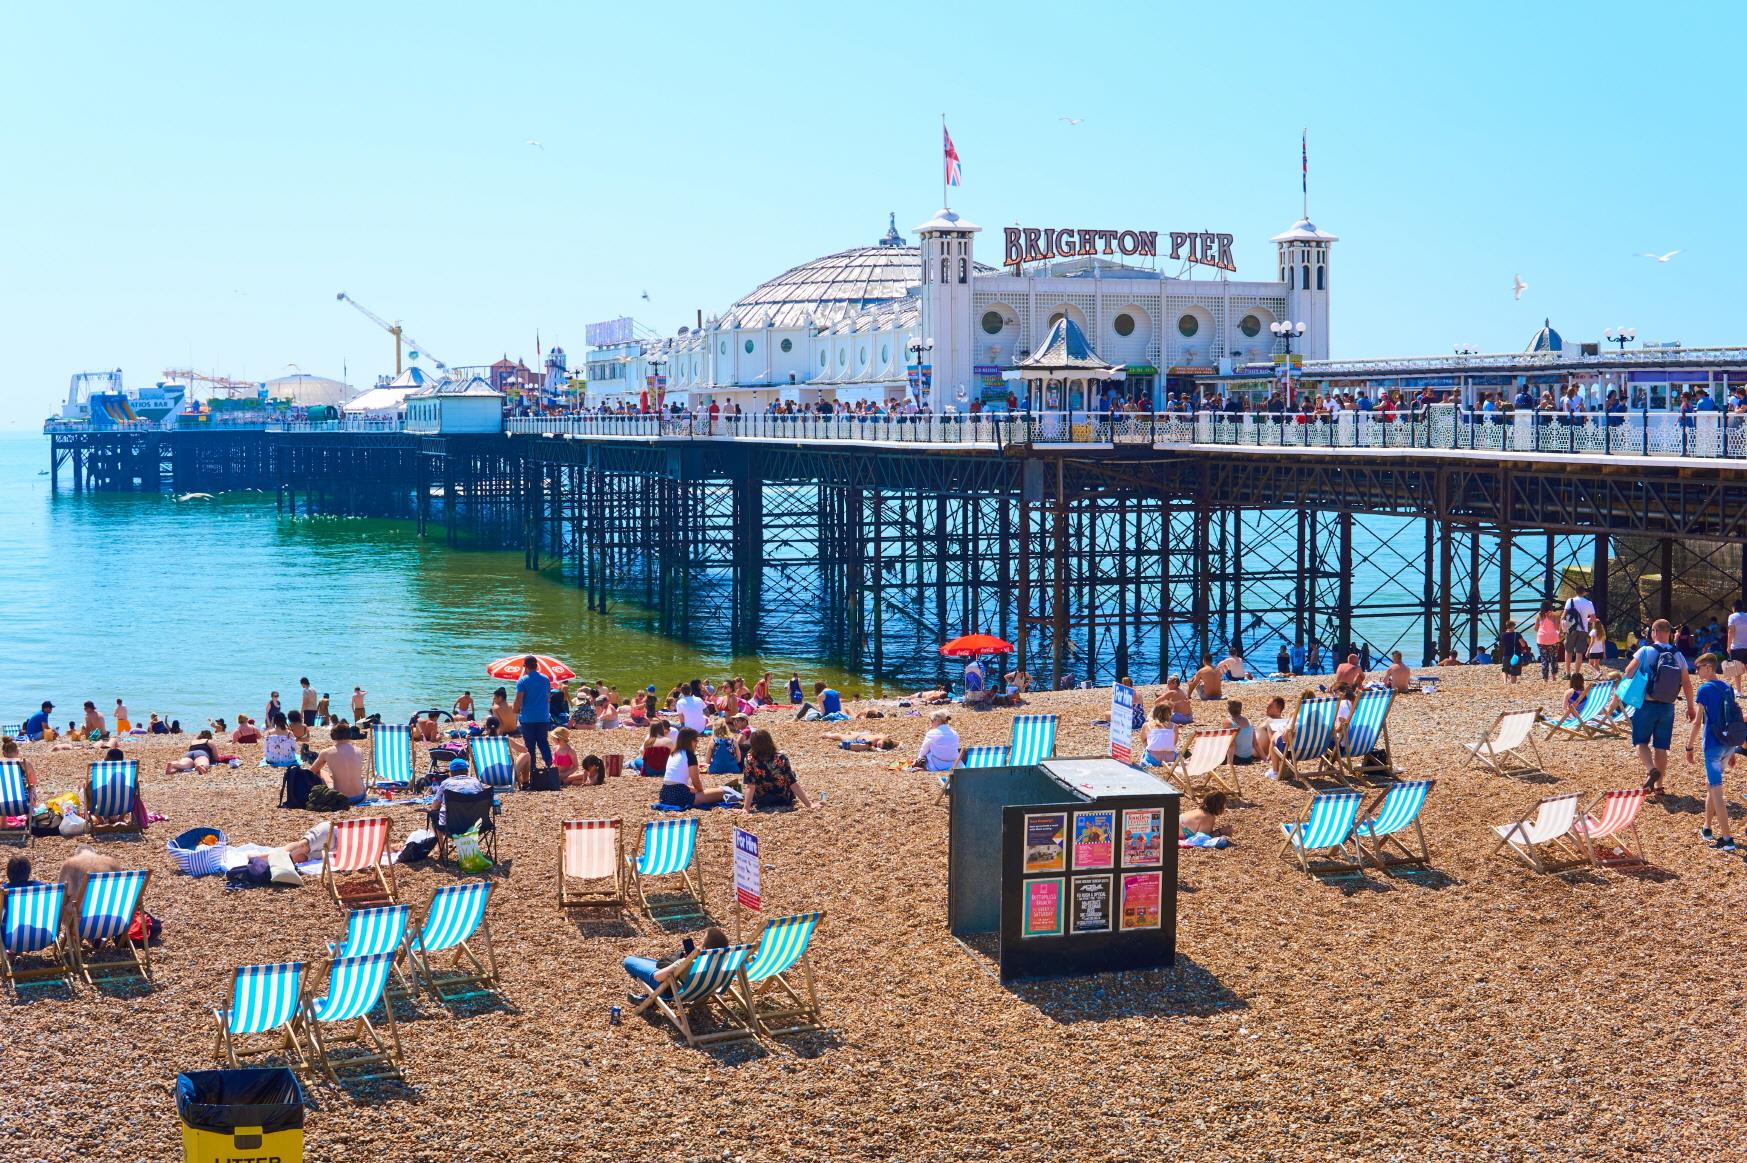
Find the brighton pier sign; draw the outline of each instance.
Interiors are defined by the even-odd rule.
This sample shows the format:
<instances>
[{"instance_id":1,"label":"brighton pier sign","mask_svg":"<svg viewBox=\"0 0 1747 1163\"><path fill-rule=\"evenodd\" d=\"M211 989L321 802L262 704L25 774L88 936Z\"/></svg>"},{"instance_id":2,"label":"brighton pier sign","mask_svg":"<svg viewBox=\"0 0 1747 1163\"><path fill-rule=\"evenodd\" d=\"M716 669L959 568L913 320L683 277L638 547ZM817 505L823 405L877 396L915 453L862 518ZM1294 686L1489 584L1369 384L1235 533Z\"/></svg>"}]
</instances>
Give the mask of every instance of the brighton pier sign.
<instances>
[{"instance_id":1,"label":"brighton pier sign","mask_svg":"<svg viewBox=\"0 0 1747 1163\"><path fill-rule=\"evenodd\" d=\"M1070 228L1043 229L1015 226L1004 229L1004 266L1014 266L1060 258L1116 254L1133 257L1157 257L1159 232L1147 231ZM1168 235L1170 246L1169 259L1205 265L1232 272L1237 271L1232 256L1233 235L1227 233L1171 231Z\"/></svg>"}]
</instances>

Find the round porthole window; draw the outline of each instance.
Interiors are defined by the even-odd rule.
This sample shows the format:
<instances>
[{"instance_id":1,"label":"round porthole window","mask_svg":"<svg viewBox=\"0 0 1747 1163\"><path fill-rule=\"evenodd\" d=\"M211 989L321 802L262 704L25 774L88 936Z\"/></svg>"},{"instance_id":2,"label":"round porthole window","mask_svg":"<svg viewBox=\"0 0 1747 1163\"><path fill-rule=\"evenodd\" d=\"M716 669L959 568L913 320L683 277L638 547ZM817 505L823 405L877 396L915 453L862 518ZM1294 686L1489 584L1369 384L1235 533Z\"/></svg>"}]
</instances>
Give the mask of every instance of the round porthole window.
<instances>
[{"instance_id":1,"label":"round porthole window","mask_svg":"<svg viewBox=\"0 0 1747 1163\"><path fill-rule=\"evenodd\" d=\"M719 347L720 354L726 355L727 350L727 344L725 340L720 342Z\"/></svg>"},{"instance_id":2,"label":"round porthole window","mask_svg":"<svg viewBox=\"0 0 1747 1163\"><path fill-rule=\"evenodd\" d=\"M882 364L889 363L890 355L889 345L882 345L880 351L880 357Z\"/></svg>"},{"instance_id":3,"label":"round porthole window","mask_svg":"<svg viewBox=\"0 0 1747 1163\"><path fill-rule=\"evenodd\" d=\"M867 347L864 346L859 349L858 356L858 362L863 364L867 363L868 351Z\"/></svg>"},{"instance_id":4,"label":"round porthole window","mask_svg":"<svg viewBox=\"0 0 1747 1163\"><path fill-rule=\"evenodd\" d=\"M1004 320L999 311L990 310L983 315L981 325L986 334L993 335L999 334L1004 326Z\"/></svg>"},{"instance_id":5,"label":"round porthole window","mask_svg":"<svg viewBox=\"0 0 1747 1163\"><path fill-rule=\"evenodd\" d=\"M826 367L827 361L827 354L822 351L819 354L819 364L822 369Z\"/></svg>"},{"instance_id":6,"label":"round porthole window","mask_svg":"<svg viewBox=\"0 0 1747 1163\"><path fill-rule=\"evenodd\" d=\"M743 349L747 354L751 354L754 350L755 345L753 340L747 339L743 345Z\"/></svg>"},{"instance_id":7,"label":"round porthole window","mask_svg":"<svg viewBox=\"0 0 1747 1163\"><path fill-rule=\"evenodd\" d=\"M1245 337L1255 338L1261 330L1260 320L1254 315L1246 315L1240 323L1240 330Z\"/></svg>"},{"instance_id":8,"label":"round porthole window","mask_svg":"<svg viewBox=\"0 0 1747 1163\"><path fill-rule=\"evenodd\" d=\"M1125 312L1116 316L1113 322L1113 328L1117 335L1126 337L1132 334L1135 328L1135 322L1133 317Z\"/></svg>"},{"instance_id":9,"label":"round porthole window","mask_svg":"<svg viewBox=\"0 0 1747 1163\"><path fill-rule=\"evenodd\" d=\"M840 349L838 353L839 357L838 362L840 366L845 366L847 361L847 349Z\"/></svg>"},{"instance_id":10,"label":"round porthole window","mask_svg":"<svg viewBox=\"0 0 1747 1163\"><path fill-rule=\"evenodd\" d=\"M1199 330L1199 321L1193 314L1185 314L1179 320L1177 326L1180 334L1185 337L1193 337Z\"/></svg>"},{"instance_id":11,"label":"round porthole window","mask_svg":"<svg viewBox=\"0 0 1747 1163\"><path fill-rule=\"evenodd\" d=\"M788 338L783 338L780 343L780 350L786 354L791 352L793 348L792 340Z\"/></svg>"}]
</instances>

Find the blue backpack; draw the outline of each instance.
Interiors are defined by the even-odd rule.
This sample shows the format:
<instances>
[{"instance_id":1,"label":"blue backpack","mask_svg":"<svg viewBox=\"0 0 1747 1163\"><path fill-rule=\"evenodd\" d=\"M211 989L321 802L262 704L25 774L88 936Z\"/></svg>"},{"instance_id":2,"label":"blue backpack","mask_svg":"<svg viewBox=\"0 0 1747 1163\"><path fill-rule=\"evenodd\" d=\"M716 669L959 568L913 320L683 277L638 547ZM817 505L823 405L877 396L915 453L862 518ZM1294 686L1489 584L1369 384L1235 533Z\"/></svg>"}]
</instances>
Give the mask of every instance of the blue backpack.
<instances>
[{"instance_id":1,"label":"blue backpack","mask_svg":"<svg viewBox=\"0 0 1747 1163\"><path fill-rule=\"evenodd\" d=\"M1738 748L1747 743L1747 721L1743 715L1733 691L1725 689L1724 697L1721 703L1719 721L1716 728L1717 733L1729 747Z\"/></svg>"},{"instance_id":2,"label":"blue backpack","mask_svg":"<svg viewBox=\"0 0 1747 1163\"><path fill-rule=\"evenodd\" d=\"M1671 645L1652 644L1651 649L1656 653L1650 665L1646 695L1647 700L1662 703L1673 703L1680 693L1682 676L1684 672L1681 657Z\"/></svg>"}]
</instances>

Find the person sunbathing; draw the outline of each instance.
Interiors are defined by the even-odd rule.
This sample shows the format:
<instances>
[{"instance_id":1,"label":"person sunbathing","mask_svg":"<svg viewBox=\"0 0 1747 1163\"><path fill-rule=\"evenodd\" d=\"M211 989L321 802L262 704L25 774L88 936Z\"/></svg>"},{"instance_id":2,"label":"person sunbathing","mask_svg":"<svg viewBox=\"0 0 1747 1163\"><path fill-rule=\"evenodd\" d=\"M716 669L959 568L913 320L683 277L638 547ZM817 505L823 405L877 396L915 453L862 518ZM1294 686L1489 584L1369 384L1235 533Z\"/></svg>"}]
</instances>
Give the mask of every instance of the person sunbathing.
<instances>
[{"instance_id":1,"label":"person sunbathing","mask_svg":"<svg viewBox=\"0 0 1747 1163\"><path fill-rule=\"evenodd\" d=\"M1404 662L1402 652L1397 650L1391 653L1391 664L1385 672L1384 681L1388 688L1398 693L1414 691L1412 671Z\"/></svg>"},{"instance_id":2,"label":"person sunbathing","mask_svg":"<svg viewBox=\"0 0 1747 1163\"><path fill-rule=\"evenodd\" d=\"M618 713L618 708L611 703L607 697L603 696L595 701L595 728L601 730L614 729L621 725Z\"/></svg>"},{"instance_id":3,"label":"person sunbathing","mask_svg":"<svg viewBox=\"0 0 1747 1163\"><path fill-rule=\"evenodd\" d=\"M943 689L934 688L918 692L908 697L913 701L921 702L927 704L946 704L952 702L950 692Z\"/></svg>"},{"instance_id":4,"label":"person sunbathing","mask_svg":"<svg viewBox=\"0 0 1747 1163\"><path fill-rule=\"evenodd\" d=\"M1164 765L1174 763L1176 759L1176 725L1172 720L1172 714L1169 706L1162 702L1154 706L1146 734L1146 749L1148 761L1156 765Z\"/></svg>"},{"instance_id":5,"label":"person sunbathing","mask_svg":"<svg viewBox=\"0 0 1747 1163\"><path fill-rule=\"evenodd\" d=\"M623 962L626 972L650 992L629 992L626 999L634 1006L640 1006L649 1001L651 993L658 992L667 983L679 980L688 969L700 948L688 939L681 955L675 959L659 959L628 955ZM730 943L724 931L717 926L710 926L704 932L701 943L701 950L726 949Z\"/></svg>"},{"instance_id":6,"label":"person sunbathing","mask_svg":"<svg viewBox=\"0 0 1747 1163\"><path fill-rule=\"evenodd\" d=\"M353 740L359 737L357 730L350 727L338 727L332 733L333 745L320 753L310 767L311 772L354 805L363 803L366 797L364 778L364 757L353 745Z\"/></svg>"},{"instance_id":7,"label":"person sunbathing","mask_svg":"<svg viewBox=\"0 0 1747 1163\"><path fill-rule=\"evenodd\" d=\"M1173 674L1168 677L1165 688L1157 697L1154 705L1163 704L1169 708L1172 722L1179 725L1186 725L1193 722L1193 715L1188 693L1183 690L1180 676Z\"/></svg>"},{"instance_id":8,"label":"person sunbathing","mask_svg":"<svg viewBox=\"0 0 1747 1163\"><path fill-rule=\"evenodd\" d=\"M1197 834L1219 837L1231 835L1231 826L1219 823L1227 805L1226 793L1215 791L1204 797L1198 807L1185 812L1180 816L1179 833L1181 838L1187 839Z\"/></svg>"},{"instance_id":9,"label":"person sunbathing","mask_svg":"<svg viewBox=\"0 0 1747 1163\"><path fill-rule=\"evenodd\" d=\"M889 736L860 733L845 735L825 732L821 737L827 741L834 742L843 750L855 752L862 752L878 750L887 751L897 749L898 743Z\"/></svg>"},{"instance_id":10,"label":"person sunbathing","mask_svg":"<svg viewBox=\"0 0 1747 1163\"><path fill-rule=\"evenodd\" d=\"M14 739L8 737L0 747L0 758L21 764L26 791L27 803L31 806L37 805L37 773L32 761L22 755L18 742Z\"/></svg>"},{"instance_id":11,"label":"person sunbathing","mask_svg":"<svg viewBox=\"0 0 1747 1163\"><path fill-rule=\"evenodd\" d=\"M165 774L170 775L185 772L205 772L219 760L211 730L203 730L189 746L181 758L169 761L165 765Z\"/></svg>"}]
</instances>

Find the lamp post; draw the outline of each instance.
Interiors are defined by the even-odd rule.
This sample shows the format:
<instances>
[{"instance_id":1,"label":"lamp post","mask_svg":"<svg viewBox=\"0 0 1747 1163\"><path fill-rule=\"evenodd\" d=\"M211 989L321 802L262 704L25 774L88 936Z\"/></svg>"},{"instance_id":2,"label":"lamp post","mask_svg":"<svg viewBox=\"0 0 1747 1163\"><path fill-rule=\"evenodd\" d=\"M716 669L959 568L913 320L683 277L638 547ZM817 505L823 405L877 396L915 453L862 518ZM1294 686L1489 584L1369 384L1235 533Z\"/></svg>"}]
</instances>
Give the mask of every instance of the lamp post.
<instances>
[{"instance_id":1,"label":"lamp post","mask_svg":"<svg viewBox=\"0 0 1747 1163\"><path fill-rule=\"evenodd\" d=\"M1295 405L1295 394L1292 384L1291 348L1293 339L1304 335L1307 325L1303 322L1277 321L1269 324L1270 332L1285 343L1285 364L1287 372L1286 381L1286 401L1289 407Z\"/></svg>"},{"instance_id":2,"label":"lamp post","mask_svg":"<svg viewBox=\"0 0 1747 1163\"><path fill-rule=\"evenodd\" d=\"M662 411L664 393L664 386L662 378L662 371L669 361L658 359L652 359L647 362L652 371L652 381L650 385L651 400L654 411L658 414Z\"/></svg>"},{"instance_id":3,"label":"lamp post","mask_svg":"<svg viewBox=\"0 0 1747 1163\"><path fill-rule=\"evenodd\" d=\"M934 346L934 341L930 338L918 338L913 340L907 345L907 349L911 356L911 361L917 370L915 397L920 411L922 404L923 380L922 374L924 354L931 352Z\"/></svg>"},{"instance_id":4,"label":"lamp post","mask_svg":"<svg viewBox=\"0 0 1747 1163\"><path fill-rule=\"evenodd\" d=\"M1605 337L1607 342L1617 344L1621 354L1628 343L1636 340L1636 329L1622 327L1613 329L1607 332Z\"/></svg>"}]
</instances>

